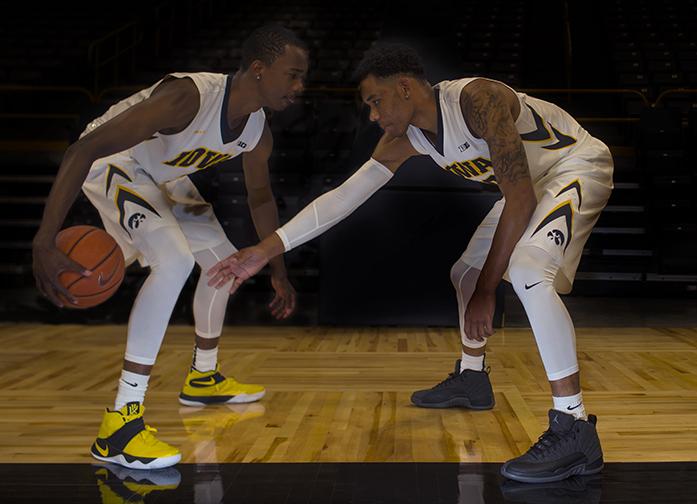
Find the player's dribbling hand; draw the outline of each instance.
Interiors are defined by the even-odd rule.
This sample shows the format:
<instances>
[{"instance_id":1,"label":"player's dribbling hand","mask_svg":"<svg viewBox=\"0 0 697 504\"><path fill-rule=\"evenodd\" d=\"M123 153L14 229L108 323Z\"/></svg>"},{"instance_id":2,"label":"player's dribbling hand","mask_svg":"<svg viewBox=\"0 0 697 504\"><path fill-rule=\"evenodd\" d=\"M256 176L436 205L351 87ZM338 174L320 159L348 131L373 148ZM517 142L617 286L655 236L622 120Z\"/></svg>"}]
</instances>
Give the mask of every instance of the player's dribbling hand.
<instances>
[{"instance_id":1,"label":"player's dribbling hand","mask_svg":"<svg viewBox=\"0 0 697 504\"><path fill-rule=\"evenodd\" d=\"M269 260L261 247L257 246L252 246L241 250L233 254L219 262L207 271L207 275L212 278L208 281L208 285L220 289L232 280L232 284L229 290L230 294L234 293L244 282L253 276L267 264Z\"/></svg>"},{"instance_id":2,"label":"player's dribbling hand","mask_svg":"<svg viewBox=\"0 0 697 504\"><path fill-rule=\"evenodd\" d=\"M272 275L271 280L272 286L275 291L275 296L268 306L273 316L278 320L282 320L287 318L292 314L295 309L296 303L296 291L289 281L286 275L278 276Z\"/></svg>"},{"instance_id":3,"label":"player's dribbling hand","mask_svg":"<svg viewBox=\"0 0 697 504\"><path fill-rule=\"evenodd\" d=\"M60 297L61 296L72 304L77 304L74 298L67 288L63 286L59 279L60 274L66 271L71 271L79 274L83 276L89 276L91 272L72 260L55 246L48 244L41 244L35 242L32 249L33 257L33 273L37 287L41 294L49 300L55 305L62 308L64 304Z\"/></svg>"},{"instance_id":4,"label":"player's dribbling hand","mask_svg":"<svg viewBox=\"0 0 697 504\"><path fill-rule=\"evenodd\" d=\"M494 293L485 293L475 289L465 312L464 323L464 330L468 338L479 341L483 341L493 334L493 316L496 302Z\"/></svg>"}]
</instances>

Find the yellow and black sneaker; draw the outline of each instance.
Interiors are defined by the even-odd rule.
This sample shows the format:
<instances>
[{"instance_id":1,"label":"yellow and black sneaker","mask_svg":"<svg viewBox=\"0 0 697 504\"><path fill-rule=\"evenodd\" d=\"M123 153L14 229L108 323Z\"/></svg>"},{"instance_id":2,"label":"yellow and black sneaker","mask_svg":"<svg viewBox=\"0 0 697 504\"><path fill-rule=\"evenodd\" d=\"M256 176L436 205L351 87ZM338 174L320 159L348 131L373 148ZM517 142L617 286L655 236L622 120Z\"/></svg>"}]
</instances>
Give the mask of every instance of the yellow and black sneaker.
<instances>
[{"instance_id":1,"label":"yellow and black sneaker","mask_svg":"<svg viewBox=\"0 0 697 504\"><path fill-rule=\"evenodd\" d=\"M182 390L179 396L179 403L188 406L200 406L224 403L247 403L257 401L265 395L265 388L260 385L239 383L233 378L226 378L219 372L219 368L217 365L215 370L201 372L192 367L187 376Z\"/></svg>"},{"instance_id":2,"label":"yellow and black sneaker","mask_svg":"<svg viewBox=\"0 0 697 504\"><path fill-rule=\"evenodd\" d=\"M181 480L181 475L177 469L173 467L154 470L145 470L131 469L107 463L103 465L95 466L95 475L102 500L102 504L144 503L147 495L153 492L161 492L177 489Z\"/></svg>"},{"instance_id":3,"label":"yellow and black sneaker","mask_svg":"<svg viewBox=\"0 0 697 504\"><path fill-rule=\"evenodd\" d=\"M91 448L91 454L97 459L134 469L158 469L175 465L181 458L181 454L178 449L157 439L153 433L158 431L144 423L143 418L144 408L139 402L130 402L118 411L106 410L97 438Z\"/></svg>"}]
</instances>

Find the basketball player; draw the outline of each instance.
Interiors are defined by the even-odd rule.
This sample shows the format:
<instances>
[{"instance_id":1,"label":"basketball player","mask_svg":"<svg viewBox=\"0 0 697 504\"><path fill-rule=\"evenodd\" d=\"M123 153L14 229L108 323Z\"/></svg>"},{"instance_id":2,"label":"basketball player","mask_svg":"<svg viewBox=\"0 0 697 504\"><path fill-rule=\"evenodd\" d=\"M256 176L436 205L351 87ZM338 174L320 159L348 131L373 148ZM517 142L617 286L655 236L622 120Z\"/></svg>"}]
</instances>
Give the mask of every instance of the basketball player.
<instances>
[{"instance_id":1,"label":"basketball player","mask_svg":"<svg viewBox=\"0 0 697 504\"><path fill-rule=\"evenodd\" d=\"M487 338L491 336L496 287L503 277L511 282L527 313L553 393L553 408L549 412L549 428L527 453L506 463L501 472L508 478L528 482L556 481L574 474L589 474L602 470L603 459L594 416L586 414L580 389L574 326L557 292L569 292L585 242L612 190L613 163L608 148L585 131L568 113L553 104L516 92L503 83L483 78L468 78L443 82L433 87L427 81L417 53L403 45L384 45L369 49L356 71L363 101L370 107L370 120L378 122L385 132L370 158L357 172L339 187L317 198L294 218L256 246L242 250L210 270L211 284L221 287L234 276L233 291L272 258L315 237L344 218L392 178L394 172L411 156L428 155L447 172L474 181L498 185L503 195L477 229L462 257L452 266L451 277L458 298L462 354L452 374L431 389L414 392L412 402L419 407L489 409L495 404L484 356Z\"/></svg>"},{"instance_id":2,"label":"basketball player","mask_svg":"<svg viewBox=\"0 0 697 504\"><path fill-rule=\"evenodd\" d=\"M107 410L91 452L96 458L133 468L158 468L173 465L181 459L180 451L154 437L155 430L143 423L143 401L150 375L177 298L196 261L204 271L235 251L213 212L186 175L242 154L250 212L261 239L279 226L277 210L269 181L268 163L273 142L262 106L279 111L290 105L303 88L308 66L308 48L291 32L277 25L268 25L255 30L243 44L241 69L233 75L207 73L173 74L111 107L105 114L89 124L82 137L67 150L46 205L42 223L34 241L34 271L38 288L55 304L63 306L59 294L70 300L71 296L56 280L61 271L71 270L89 274L56 249L53 241L80 187L99 211L106 230L120 243L128 263L137 259L151 271L139 292L130 315L125 359L113 410ZM218 343L229 295L209 287L204 274L193 296L196 339L193 362L178 400L183 404L198 406L215 403L241 403L259 400L266 392L261 385L243 384L222 375L217 364ZM271 282L276 294L269 306L275 318L287 318L295 308L295 292L288 280L281 258L271 263Z\"/></svg>"}]
</instances>

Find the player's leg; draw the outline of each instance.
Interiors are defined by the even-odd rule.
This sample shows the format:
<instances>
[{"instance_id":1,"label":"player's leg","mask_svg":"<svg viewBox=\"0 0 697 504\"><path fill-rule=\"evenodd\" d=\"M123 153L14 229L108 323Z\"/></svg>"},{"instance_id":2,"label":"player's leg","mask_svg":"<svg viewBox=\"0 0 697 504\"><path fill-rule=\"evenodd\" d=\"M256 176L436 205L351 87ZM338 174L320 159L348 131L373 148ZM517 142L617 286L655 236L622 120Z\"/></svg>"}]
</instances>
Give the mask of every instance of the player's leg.
<instances>
[{"instance_id":1,"label":"player's leg","mask_svg":"<svg viewBox=\"0 0 697 504\"><path fill-rule=\"evenodd\" d=\"M150 179L139 173L133 160L127 156L116 155L99 161L102 165L94 168L82 189L99 211L106 228L128 254L129 261L138 257L142 264L150 266L150 271L137 296L130 314L125 358L113 410L107 409L97 439L90 450L95 458L132 468L160 468L175 464L182 457L177 449L155 438L154 430L143 423L143 403L151 371L180 291L191 271L194 260L185 238L160 190Z\"/></svg>"},{"instance_id":2,"label":"player's leg","mask_svg":"<svg viewBox=\"0 0 697 504\"><path fill-rule=\"evenodd\" d=\"M549 412L549 428L527 453L506 463L501 470L504 476L523 482L543 482L556 481L577 474L592 474L601 470L603 466L602 450L595 426L596 417L586 414L580 386L575 334L573 323L557 291L558 286L570 286L583 246L609 195L612 184L571 174L554 180L539 197L540 201L528 228L514 250L509 265L508 276L524 307L532 328L553 394L553 407Z\"/></svg>"},{"instance_id":3,"label":"player's leg","mask_svg":"<svg viewBox=\"0 0 697 504\"><path fill-rule=\"evenodd\" d=\"M193 309L195 325L195 343L192 367L201 372L215 370L218 363L218 357L217 353L229 296L228 289L218 289L208 286L208 278L205 272L218 262L232 254L237 250L228 240L216 246L195 252L194 257L200 269L200 274L194 296L193 303Z\"/></svg>"},{"instance_id":4,"label":"player's leg","mask_svg":"<svg viewBox=\"0 0 697 504\"><path fill-rule=\"evenodd\" d=\"M509 267L509 276L514 289L524 307L532 328L543 363L552 389L555 408L573 413L577 418L587 418L580 394L580 390L574 326L566 308L555 288L555 279L560 266L560 257L555 257L554 253L537 245L526 242L520 242L512 254ZM555 232L567 232L554 228Z\"/></svg>"},{"instance_id":5,"label":"player's leg","mask_svg":"<svg viewBox=\"0 0 697 504\"><path fill-rule=\"evenodd\" d=\"M219 289L208 286L206 272L219 261L237 251L227 237L210 204L206 202L190 179L185 177L167 184L167 194L173 204L172 210L187 240L201 271L193 299L193 308L195 324L195 343L192 364L179 397L180 402L187 405L201 405L217 403L245 403L258 400L266 393L262 385L238 383L233 377L225 377L220 373L218 363L218 350L229 296L227 288Z\"/></svg>"},{"instance_id":6,"label":"player's leg","mask_svg":"<svg viewBox=\"0 0 697 504\"><path fill-rule=\"evenodd\" d=\"M459 316L459 324L462 350L460 359L456 361L454 370L447 378L430 389L417 391L412 396L412 403L418 406L436 408L461 407L473 409L491 409L496 404L485 360L486 341L477 341L468 337L464 328L464 318L466 309L476 286L477 281L490 247L498 220L505 201L499 200L483 220L472 237L465 252L451 268L450 277L457 296Z\"/></svg>"}]
</instances>

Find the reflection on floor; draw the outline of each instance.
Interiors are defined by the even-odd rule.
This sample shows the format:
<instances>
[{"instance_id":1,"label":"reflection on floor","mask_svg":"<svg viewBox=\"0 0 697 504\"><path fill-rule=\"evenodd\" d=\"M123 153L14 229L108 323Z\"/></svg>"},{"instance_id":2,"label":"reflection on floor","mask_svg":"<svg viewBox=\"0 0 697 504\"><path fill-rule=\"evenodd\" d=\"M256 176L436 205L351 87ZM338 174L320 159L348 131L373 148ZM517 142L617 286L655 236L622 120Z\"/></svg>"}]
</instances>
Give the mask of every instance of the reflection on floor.
<instances>
[{"instance_id":1,"label":"reflection on floor","mask_svg":"<svg viewBox=\"0 0 697 504\"><path fill-rule=\"evenodd\" d=\"M0 464L0 494L3 502L140 503L183 503L206 504L228 503L341 504L474 504L515 502L538 503L682 503L697 502L697 463L627 463L607 464L602 474L590 477L576 477L557 483L538 485L519 484L503 479L499 474L500 464L404 463L280 463L254 464L184 464L171 468L154 471L132 470L110 465L64 464Z\"/></svg>"},{"instance_id":2,"label":"reflection on floor","mask_svg":"<svg viewBox=\"0 0 697 504\"><path fill-rule=\"evenodd\" d=\"M432 386L447 376L460 354L458 330L449 328L323 328L227 327L219 356L223 372L244 382L264 384L268 392L261 402L244 406L212 406L203 410L183 407L176 401L191 360L192 326L170 326L147 390L145 421L158 429L158 436L182 450L183 463L325 463L400 462L501 463L527 450L548 425L547 412L551 404L549 387L533 336L528 329L502 329L492 338L487 357L496 398L496 408L486 411L418 409L409 403L413 391ZM126 330L125 326L43 325L0 324L2 375L0 429L0 463L90 463L89 446L93 443L105 406L112 405L121 366ZM624 328L579 328L577 337L586 411L596 414L606 462L697 462L697 329Z\"/></svg>"}]
</instances>

